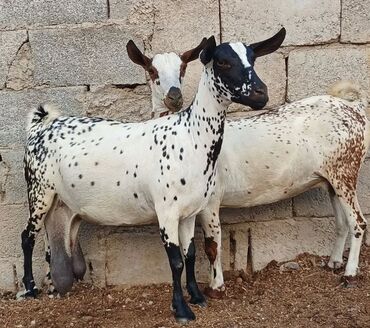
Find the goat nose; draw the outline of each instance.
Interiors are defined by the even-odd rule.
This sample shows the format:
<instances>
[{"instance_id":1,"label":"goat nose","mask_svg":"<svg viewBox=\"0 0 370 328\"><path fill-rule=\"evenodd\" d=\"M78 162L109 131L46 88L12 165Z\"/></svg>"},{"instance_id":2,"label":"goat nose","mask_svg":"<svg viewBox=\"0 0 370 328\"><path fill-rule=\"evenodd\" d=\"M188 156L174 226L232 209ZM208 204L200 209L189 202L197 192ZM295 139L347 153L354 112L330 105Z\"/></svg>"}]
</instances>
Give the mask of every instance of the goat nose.
<instances>
[{"instance_id":1,"label":"goat nose","mask_svg":"<svg viewBox=\"0 0 370 328\"><path fill-rule=\"evenodd\" d=\"M182 97L181 90L179 88L175 87L171 87L168 92L167 97L170 100L174 102L180 101Z\"/></svg>"},{"instance_id":2,"label":"goat nose","mask_svg":"<svg viewBox=\"0 0 370 328\"><path fill-rule=\"evenodd\" d=\"M254 91L255 91L256 94L260 95L264 95L266 92L266 87L264 86L257 86Z\"/></svg>"}]
</instances>

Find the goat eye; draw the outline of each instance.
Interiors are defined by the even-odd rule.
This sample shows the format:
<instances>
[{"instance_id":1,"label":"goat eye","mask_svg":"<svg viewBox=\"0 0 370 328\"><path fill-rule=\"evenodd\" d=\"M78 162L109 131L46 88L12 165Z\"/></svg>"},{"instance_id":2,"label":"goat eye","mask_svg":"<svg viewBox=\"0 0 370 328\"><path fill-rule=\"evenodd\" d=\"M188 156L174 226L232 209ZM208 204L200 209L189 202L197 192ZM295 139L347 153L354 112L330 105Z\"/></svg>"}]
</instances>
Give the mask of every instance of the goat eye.
<instances>
[{"instance_id":1,"label":"goat eye","mask_svg":"<svg viewBox=\"0 0 370 328\"><path fill-rule=\"evenodd\" d=\"M218 60L216 63L218 67L222 68L223 69L227 69L231 67L231 65L227 62L223 60Z\"/></svg>"}]
</instances>

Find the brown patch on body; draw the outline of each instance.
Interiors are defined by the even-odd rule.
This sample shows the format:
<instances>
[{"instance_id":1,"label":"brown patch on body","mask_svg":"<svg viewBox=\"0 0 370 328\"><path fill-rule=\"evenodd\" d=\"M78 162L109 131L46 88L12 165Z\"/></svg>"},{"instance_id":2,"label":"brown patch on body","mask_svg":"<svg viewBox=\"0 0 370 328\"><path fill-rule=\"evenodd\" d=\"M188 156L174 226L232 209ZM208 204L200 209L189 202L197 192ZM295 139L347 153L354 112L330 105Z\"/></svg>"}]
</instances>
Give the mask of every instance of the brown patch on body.
<instances>
[{"instance_id":1,"label":"brown patch on body","mask_svg":"<svg viewBox=\"0 0 370 328\"><path fill-rule=\"evenodd\" d=\"M211 265L213 265L217 255L217 248L218 244L214 241L214 237L205 237L205 253L206 253Z\"/></svg>"}]
</instances>

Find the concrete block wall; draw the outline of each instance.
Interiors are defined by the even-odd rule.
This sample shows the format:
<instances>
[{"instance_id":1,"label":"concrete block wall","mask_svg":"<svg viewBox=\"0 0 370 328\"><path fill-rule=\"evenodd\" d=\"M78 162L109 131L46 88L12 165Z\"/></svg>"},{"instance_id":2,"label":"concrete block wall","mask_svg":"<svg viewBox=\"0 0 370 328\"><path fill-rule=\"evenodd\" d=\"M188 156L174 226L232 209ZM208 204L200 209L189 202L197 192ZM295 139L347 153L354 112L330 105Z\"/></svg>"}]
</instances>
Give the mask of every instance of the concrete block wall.
<instances>
[{"instance_id":1,"label":"concrete block wall","mask_svg":"<svg viewBox=\"0 0 370 328\"><path fill-rule=\"evenodd\" d=\"M331 83L341 78L349 78L359 82L370 98L370 0L272 0L264 2L257 0L206 0L202 1L156 0L96 0L92 1L52 0L48 1L0 0L0 289L17 289L22 276L22 260L20 242L20 234L27 219L27 197L22 168L23 147L25 138L24 124L27 111L41 102L52 101L66 114L110 117L126 121L142 121L150 118L151 103L144 70L128 61L125 45L131 38L149 55L164 51L182 52L198 44L203 37L213 35L220 41L243 41L249 43L259 41L272 35L283 25L287 30L287 37L280 51L257 61L256 70L269 87L271 107L312 95L324 94ZM334 236L334 222L332 210L325 191L315 190L275 204L246 209L223 209L221 213L223 228L223 264L225 270L246 270L247 266L259 271L271 260L288 260L303 252L326 255L330 253ZM157 227L108 228L84 224L81 229L80 238L89 268L86 279L100 286L122 284L141 284L171 280L164 250L160 242ZM360 202L364 213L370 217L370 157L365 163L360 176L359 189ZM190 102L195 92L202 64L195 62L189 65L184 87L186 104ZM200 280L207 280L207 262L203 250L201 231L197 228L196 237L198 256L197 270ZM39 284L43 276L43 241L40 235L35 252L34 271ZM234 116L246 108L233 106Z\"/></svg>"}]
</instances>

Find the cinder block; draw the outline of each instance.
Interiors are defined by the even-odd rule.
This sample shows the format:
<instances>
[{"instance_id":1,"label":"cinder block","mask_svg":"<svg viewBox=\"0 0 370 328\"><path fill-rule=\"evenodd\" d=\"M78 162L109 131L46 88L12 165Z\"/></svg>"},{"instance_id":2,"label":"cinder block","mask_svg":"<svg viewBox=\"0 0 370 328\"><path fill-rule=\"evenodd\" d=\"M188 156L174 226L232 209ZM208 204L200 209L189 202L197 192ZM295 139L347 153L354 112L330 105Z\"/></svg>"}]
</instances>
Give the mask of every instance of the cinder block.
<instances>
[{"instance_id":1,"label":"cinder block","mask_svg":"<svg viewBox=\"0 0 370 328\"><path fill-rule=\"evenodd\" d=\"M340 46L299 49L291 51L289 55L288 66L288 99L292 101L315 95L319 95L326 94L331 85L341 79L348 79L358 82L370 98L370 79L368 71L368 60L370 52L370 48L359 46L355 47L349 46Z\"/></svg>"},{"instance_id":2,"label":"cinder block","mask_svg":"<svg viewBox=\"0 0 370 328\"><path fill-rule=\"evenodd\" d=\"M249 43L260 41L271 36L283 25L287 30L287 36L284 45L292 45L315 44L322 43L337 39L340 33L340 0L325 1L317 0L308 0L304 1L286 0L287 1L273 0L262 3L258 0L245 1L241 0L221 0L221 15L222 37L223 41L241 41Z\"/></svg>"},{"instance_id":3,"label":"cinder block","mask_svg":"<svg viewBox=\"0 0 370 328\"><path fill-rule=\"evenodd\" d=\"M84 280L85 281L92 283L97 286L103 287L106 286L106 266L107 260L106 256L107 252L107 240L106 238L111 228L107 227L89 224L83 221L80 228L79 239L81 246L85 259L87 270L85 275Z\"/></svg>"},{"instance_id":4,"label":"cinder block","mask_svg":"<svg viewBox=\"0 0 370 328\"><path fill-rule=\"evenodd\" d=\"M129 228L119 229L108 235L106 239L106 247L107 251L106 260L106 285L126 285L145 284L167 282L171 282L172 278L167 256L164 248L159 236L158 228L151 226L140 228ZM209 264L208 259L204 251L204 241L203 234L197 227L195 235L196 256L197 256L195 269L197 280L201 282L209 282ZM224 270L230 270L230 251L229 234L228 230L224 230L222 237L222 260ZM186 279L184 270L182 281L185 283Z\"/></svg>"},{"instance_id":5,"label":"cinder block","mask_svg":"<svg viewBox=\"0 0 370 328\"><path fill-rule=\"evenodd\" d=\"M248 223L243 225L238 225L238 228L234 230L233 236L235 243L234 265L233 268L235 270L242 270L247 271L248 260L249 240L250 230L250 226Z\"/></svg>"},{"instance_id":6,"label":"cinder block","mask_svg":"<svg viewBox=\"0 0 370 328\"><path fill-rule=\"evenodd\" d=\"M325 190L320 188L308 191L294 198L293 205L295 215L299 217L321 217L332 216L334 215L328 192Z\"/></svg>"},{"instance_id":7,"label":"cinder block","mask_svg":"<svg viewBox=\"0 0 370 328\"><path fill-rule=\"evenodd\" d=\"M165 0L161 1L154 1L155 9L155 22L152 43L152 48L156 52L167 51L172 51L183 52L192 48L199 44L203 37L215 36L216 40L219 40L219 5L217 0L190 1L172 0Z\"/></svg>"},{"instance_id":8,"label":"cinder block","mask_svg":"<svg viewBox=\"0 0 370 328\"><path fill-rule=\"evenodd\" d=\"M46 83L54 86L94 84L132 84L145 83L145 77L144 70L137 65L133 64L127 56L126 45L129 39L134 39L135 43L141 48L143 48L142 43L132 35L127 26L107 25L108 26L59 29L33 30L29 32L31 45L35 67L35 73L34 77L36 82L42 84Z\"/></svg>"},{"instance_id":9,"label":"cinder block","mask_svg":"<svg viewBox=\"0 0 370 328\"><path fill-rule=\"evenodd\" d=\"M0 6L0 29L17 29L32 26L42 26L69 23L95 22L107 19L107 2L104 0L96 0L92 1L88 0L81 0L77 1L71 0L31 1L13 0L11 1L1 1Z\"/></svg>"},{"instance_id":10,"label":"cinder block","mask_svg":"<svg viewBox=\"0 0 370 328\"><path fill-rule=\"evenodd\" d=\"M135 122L147 120L151 118L152 105L150 88L147 86L138 86L132 89L130 88L120 88L112 86L93 86L89 92L85 94L85 100L88 116L97 116L106 118L117 119L126 122Z\"/></svg>"},{"instance_id":11,"label":"cinder block","mask_svg":"<svg viewBox=\"0 0 370 328\"><path fill-rule=\"evenodd\" d=\"M0 250L0 258L15 257L23 256L21 245L21 234L26 225L29 215L28 206L20 205L0 205L0 212L1 224L2 228L0 232L1 247ZM44 249L43 230L37 236L34 252L34 257L44 257L45 254Z\"/></svg>"},{"instance_id":12,"label":"cinder block","mask_svg":"<svg viewBox=\"0 0 370 328\"><path fill-rule=\"evenodd\" d=\"M342 3L341 42L361 43L370 42L370 21L369 17L370 7L370 0L343 0Z\"/></svg>"},{"instance_id":13,"label":"cinder block","mask_svg":"<svg viewBox=\"0 0 370 328\"><path fill-rule=\"evenodd\" d=\"M7 204L19 204L27 202L27 192L26 182L24 176L24 166L23 162L24 156L24 149L17 149L19 150L7 151L1 151L2 161L0 164L4 168L4 172L2 174L0 168L0 194L3 194L0 197L0 202Z\"/></svg>"},{"instance_id":14,"label":"cinder block","mask_svg":"<svg viewBox=\"0 0 370 328\"><path fill-rule=\"evenodd\" d=\"M168 282L172 281L170 269L165 251L160 239L158 229L152 228L143 228L141 231L133 232L134 231L110 234L107 238L107 250L106 279L107 285L126 285L144 284Z\"/></svg>"},{"instance_id":15,"label":"cinder block","mask_svg":"<svg viewBox=\"0 0 370 328\"><path fill-rule=\"evenodd\" d=\"M330 255L334 243L335 233L335 222L333 218L303 218L299 219L295 219L279 220L267 222L250 222L251 229L252 265L253 271L257 271L263 269L271 260L282 261L286 261L294 258L298 255L304 252L308 252L312 254L321 255Z\"/></svg>"},{"instance_id":16,"label":"cinder block","mask_svg":"<svg viewBox=\"0 0 370 328\"><path fill-rule=\"evenodd\" d=\"M292 203L291 199L287 199L273 204L258 206L247 208L234 209L228 208L222 208L220 213L221 221L225 224L238 223L254 221L267 221L271 220L284 218L288 218L292 216Z\"/></svg>"},{"instance_id":17,"label":"cinder block","mask_svg":"<svg viewBox=\"0 0 370 328\"><path fill-rule=\"evenodd\" d=\"M21 46L27 39L27 31L10 31L8 32L0 32L0 89L2 89L5 85L9 70L9 68L16 55L18 50ZM0 5L0 16L1 17L2 13L1 8L1 3ZM9 5L11 4L9 1Z\"/></svg>"},{"instance_id":18,"label":"cinder block","mask_svg":"<svg viewBox=\"0 0 370 328\"><path fill-rule=\"evenodd\" d=\"M84 113L84 104L79 101L79 97L86 91L86 87L71 87L69 88L57 88L25 90L17 92L13 91L0 91L0 109L1 113L0 118L0 146L5 147L22 146L26 138L25 126L26 118L26 114L33 108L37 107L40 103L47 102L55 104L60 107L62 113L66 115L80 115Z\"/></svg>"},{"instance_id":19,"label":"cinder block","mask_svg":"<svg viewBox=\"0 0 370 328\"><path fill-rule=\"evenodd\" d=\"M109 0L110 14L110 18L129 25L132 30L137 37L141 39L145 42L150 42L150 38L153 33L153 29L155 17L155 11L154 0L138 0L134 1L128 0Z\"/></svg>"},{"instance_id":20,"label":"cinder block","mask_svg":"<svg viewBox=\"0 0 370 328\"><path fill-rule=\"evenodd\" d=\"M1 275L0 284L0 290L4 290L16 292L21 291L24 289L22 281L24 271L23 270L23 258L15 257L8 257L6 258L0 258L0 277ZM33 273L36 284L39 289L42 285L45 277L46 271L45 262L43 258L33 257Z\"/></svg>"}]
</instances>

